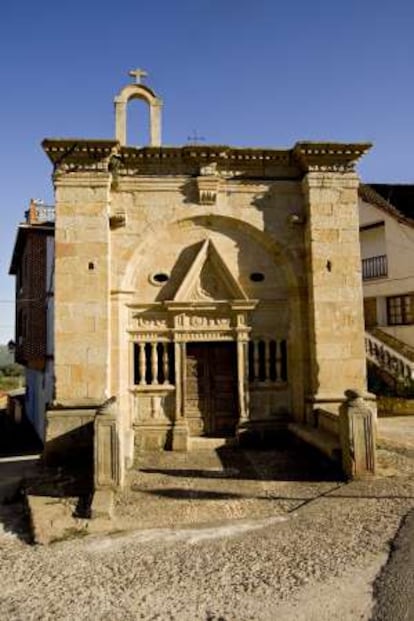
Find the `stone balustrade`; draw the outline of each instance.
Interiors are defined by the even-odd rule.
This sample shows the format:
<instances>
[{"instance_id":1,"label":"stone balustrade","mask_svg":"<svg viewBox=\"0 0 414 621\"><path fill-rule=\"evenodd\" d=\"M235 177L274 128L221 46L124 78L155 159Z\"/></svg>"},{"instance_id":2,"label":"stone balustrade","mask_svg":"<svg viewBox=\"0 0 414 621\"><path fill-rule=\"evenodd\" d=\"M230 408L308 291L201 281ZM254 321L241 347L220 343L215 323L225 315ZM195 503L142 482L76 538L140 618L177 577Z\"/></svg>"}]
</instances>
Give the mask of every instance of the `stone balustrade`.
<instances>
[{"instance_id":1,"label":"stone balustrade","mask_svg":"<svg viewBox=\"0 0 414 621\"><path fill-rule=\"evenodd\" d=\"M414 379L414 363L401 354L397 352L369 333L365 331L365 346L367 359L374 364L388 372L390 375L399 381L409 381Z\"/></svg>"}]
</instances>

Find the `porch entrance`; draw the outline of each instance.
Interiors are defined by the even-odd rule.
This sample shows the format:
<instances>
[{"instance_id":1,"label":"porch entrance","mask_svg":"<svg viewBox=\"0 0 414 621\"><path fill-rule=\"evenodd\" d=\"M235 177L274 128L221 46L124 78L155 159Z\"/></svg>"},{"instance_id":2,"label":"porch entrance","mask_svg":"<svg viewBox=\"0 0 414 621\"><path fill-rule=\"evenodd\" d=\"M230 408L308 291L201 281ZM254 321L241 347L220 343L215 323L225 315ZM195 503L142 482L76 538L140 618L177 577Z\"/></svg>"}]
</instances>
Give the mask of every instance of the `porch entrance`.
<instances>
[{"instance_id":1,"label":"porch entrance","mask_svg":"<svg viewBox=\"0 0 414 621\"><path fill-rule=\"evenodd\" d=\"M235 342L209 342L205 343L187 343L185 401L185 413L191 436L213 436L221 437L234 435L238 419L237 364L237 351Z\"/></svg>"}]
</instances>

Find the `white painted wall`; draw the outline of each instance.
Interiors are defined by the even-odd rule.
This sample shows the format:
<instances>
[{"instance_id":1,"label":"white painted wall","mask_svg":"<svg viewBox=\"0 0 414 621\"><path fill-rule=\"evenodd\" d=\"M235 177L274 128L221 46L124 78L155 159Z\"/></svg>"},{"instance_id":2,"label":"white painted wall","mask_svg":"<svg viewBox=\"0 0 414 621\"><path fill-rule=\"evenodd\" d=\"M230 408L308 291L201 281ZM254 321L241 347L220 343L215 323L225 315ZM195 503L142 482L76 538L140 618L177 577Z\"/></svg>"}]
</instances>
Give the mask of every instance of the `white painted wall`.
<instances>
[{"instance_id":1,"label":"white painted wall","mask_svg":"<svg viewBox=\"0 0 414 621\"><path fill-rule=\"evenodd\" d=\"M360 226L384 222L384 226L360 232L362 258L366 258L386 254L388 262L388 277L363 281L364 298L377 297L377 317L379 327L400 340L414 347L414 325L402 326L387 326L386 298L395 295L402 295L414 292L414 228L407 225L375 206L360 200L359 204Z\"/></svg>"},{"instance_id":2,"label":"white painted wall","mask_svg":"<svg viewBox=\"0 0 414 621\"><path fill-rule=\"evenodd\" d=\"M360 233L361 253L361 258L364 259L380 256L386 254L385 231L385 225L366 230L362 230Z\"/></svg>"},{"instance_id":3,"label":"white painted wall","mask_svg":"<svg viewBox=\"0 0 414 621\"><path fill-rule=\"evenodd\" d=\"M388 259L388 278L363 282L364 297L369 297L397 295L414 291L414 228L399 222L395 218L373 205L360 201L359 209L360 217L360 226L384 221L385 253ZM375 234L370 238L365 235L371 231L363 231L361 238L361 250L364 258L377 255L367 255L369 249L381 248L380 232L375 239Z\"/></svg>"}]
</instances>

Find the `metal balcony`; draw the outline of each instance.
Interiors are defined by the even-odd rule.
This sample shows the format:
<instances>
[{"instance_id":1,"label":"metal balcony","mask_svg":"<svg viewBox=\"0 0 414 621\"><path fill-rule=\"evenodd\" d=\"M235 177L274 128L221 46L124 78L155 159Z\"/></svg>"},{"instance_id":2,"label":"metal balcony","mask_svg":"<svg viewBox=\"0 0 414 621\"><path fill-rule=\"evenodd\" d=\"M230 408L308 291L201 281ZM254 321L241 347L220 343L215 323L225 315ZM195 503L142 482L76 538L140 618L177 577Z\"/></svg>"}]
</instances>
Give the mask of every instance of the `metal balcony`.
<instances>
[{"instance_id":1,"label":"metal balcony","mask_svg":"<svg viewBox=\"0 0 414 621\"><path fill-rule=\"evenodd\" d=\"M388 273L387 255L381 255L362 260L362 276L363 280L387 277Z\"/></svg>"}]
</instances>

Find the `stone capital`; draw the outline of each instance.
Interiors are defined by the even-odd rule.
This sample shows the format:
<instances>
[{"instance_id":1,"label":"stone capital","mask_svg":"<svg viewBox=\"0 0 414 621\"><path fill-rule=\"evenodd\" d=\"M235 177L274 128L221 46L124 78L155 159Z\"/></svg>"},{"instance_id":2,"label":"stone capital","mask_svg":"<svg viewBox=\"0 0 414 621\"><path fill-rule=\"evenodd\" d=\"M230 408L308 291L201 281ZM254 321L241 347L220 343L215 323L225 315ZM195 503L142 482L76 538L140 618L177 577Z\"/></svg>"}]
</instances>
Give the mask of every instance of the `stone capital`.
<instances>
[{"instance_id":1,"label":"stone capital","mask_svg":"<svg viewBox=\"0 0 414 621\"><path fill-rule=\"evenodd\" d=\"M339 172L308 171L303 178L302 182L302 186L306 189L310 190L315 189L327 189L340 188L353 189L357 190L359 186L359 178L356 172L352 171L343 172Z\"/></svg>"}]
</instances>

